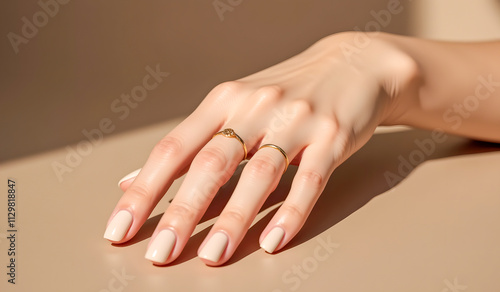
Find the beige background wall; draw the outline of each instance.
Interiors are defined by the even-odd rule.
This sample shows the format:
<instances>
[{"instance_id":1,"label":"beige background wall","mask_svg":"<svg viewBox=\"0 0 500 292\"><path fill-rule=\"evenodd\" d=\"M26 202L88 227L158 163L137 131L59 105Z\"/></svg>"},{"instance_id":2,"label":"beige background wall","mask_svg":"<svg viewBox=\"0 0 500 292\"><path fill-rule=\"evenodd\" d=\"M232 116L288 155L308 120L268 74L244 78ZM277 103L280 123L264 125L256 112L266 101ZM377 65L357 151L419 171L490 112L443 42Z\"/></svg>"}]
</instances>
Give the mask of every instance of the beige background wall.
<instances>
[{"instance_id":1,"label":"beige background wall","mask_svg":"<svg viewBox=\"0 0 500 292\"><path fill-rule=\"evenodd\" d=\"M452 40L461 40L476 41L488 39L500 39L500 1L496 0L441 0L437 1L433 0L419 0L415 1L414 11L412 11L414 21L412 25L412 30L415 35L433 39Z\"/></svg>"},{"instance_id":2,"label":"beige background wall","mask_svg":"<svg viewBox=\"0 0 500 292\"><path fill-rule=\"evenodd\" d=\"M0 142L0 160L9 160L64 146L86 139L81 131L97 129L102 119L108 119L113 125L105 137L187 114L193 110L211 88L221 82L241 77L269 66L300 52L319 38L336 32L361 28L374 19L371 12L384 10L390 0L342 1L229 0L187 1L155 1L139 2L110 0L106 1L76 1L50 6L53 15L44 20L41 5L35 1L9 1L3 5L0 18L0 34L4 40L0 43ZM402 0L403 12L392 16L390 23L382 30L394 33L446 39L477 39L500 38L500 13L499 2L495 0L467 0L416 1ZM170 73L155 89L148 91L144 100L130 107L127 115L110 107L123 94L129 94L147 75L146 66ZM9 39L13 33L23 37L23 18L32 22L35 15L40 26L36 32L32 31L18 47L17 54ZM223 13L214 8L214 2L230 8ZM42 0L43 3L58 3L53 0Z\"/></svg>"},{"instance_id":3,"label":"beige background wall","mask_svg":"<svg viewBox=\"0 0 500 292\"><path fill-rule=\"evenodd\" d=\"M496 0L441 0L437 1L433 0L417 0L414 5L412 31L416 35L428 38L445 40L478 41L488 39L500 39L500 1Z\"/></svg>"}]
</instances>

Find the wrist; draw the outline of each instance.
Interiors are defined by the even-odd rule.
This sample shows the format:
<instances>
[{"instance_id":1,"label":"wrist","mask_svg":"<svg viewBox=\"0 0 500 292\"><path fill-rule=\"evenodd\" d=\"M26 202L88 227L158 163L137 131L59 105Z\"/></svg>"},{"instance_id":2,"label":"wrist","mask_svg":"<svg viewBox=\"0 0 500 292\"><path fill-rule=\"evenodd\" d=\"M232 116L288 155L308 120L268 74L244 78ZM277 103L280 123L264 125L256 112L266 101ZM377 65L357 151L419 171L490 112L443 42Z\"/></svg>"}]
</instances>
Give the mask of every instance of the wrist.
<instances>
[{"instance_id":1,"label":"wrist","mask_svg":"<svg viewBox=\"0 0 500 292\"><path fill-rule=\"evenodd\" d=\"M384 33L375 33L374 40L374 45L379 55L377 68L380 68L377 72L382 95L388 100L386 108L381 120L381 125L408 125L408 114L419 107L419 95L424 77L417 58L412 53L411 48L417 45L418 39L410 37L396 35Z\"/></svg>"},{"instance_id":2,"label":"wrist","mask_svg":"<svg viewBox=\"0 0 500 292\"><path fill-rule=\"evenodd\" d=\"M333 56L332 60L345 64L354 71L359 72L360 76L360 86L366 87L377 86L378 92L377 101L374 102L378 125L394 125L403 123L401 118L418 106L418 95L421 82L421 74L418 62L409 49L417 39L409 37L402 36L379 32L344 32L331 35L317 42L314 47L319 48L318 52Z\"/></svg>"}]
</instances>

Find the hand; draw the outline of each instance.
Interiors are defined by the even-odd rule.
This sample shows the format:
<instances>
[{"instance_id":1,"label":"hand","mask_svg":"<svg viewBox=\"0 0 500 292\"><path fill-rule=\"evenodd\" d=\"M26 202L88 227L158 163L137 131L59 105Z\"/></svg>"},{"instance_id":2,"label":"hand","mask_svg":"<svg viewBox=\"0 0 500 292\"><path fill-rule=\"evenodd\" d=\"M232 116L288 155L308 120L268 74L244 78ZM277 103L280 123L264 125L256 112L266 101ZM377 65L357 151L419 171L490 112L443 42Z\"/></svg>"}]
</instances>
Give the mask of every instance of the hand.
<instances>
[{"instance_id":1,"label":"hand","mask_svg":"<svg viewBox=\"0 0 500 292\"><path fill-rule=\"evenodd\" d=\"M391 119L399 114L399 97L405 93L415 76L416 67L414 61L389 41L395 36L367 34L371 44L346 58L345 45L356 48L356 38L360 37L360 33L343 33L324 38L300 54L279 64L239 80L221 84L212 90L195 111L157 144L137 177L132 176L121 184L125 192L111 215L105 237L113 242L120 243L130 240L144 223L157 203L175 179L187 172L181 187L156 228L145 257L157 264L171 263L179 256L197 224L220 187L227 182L244 156L243 144L236 139L213 134L227 128L233 129L246 145L249 160L229 201L199 249L198 255L208 265L221 265L232 256L267 197L274 190L287 166L285 156L298 167L289 195L262 233L259 240L262 248L271 253L283 248L300 230L325 186L334 169L367 142L379 124L391 124ZM285 151L285 155L275 148L266 147L258 150L260 146L268 143L277 145Z\"/></svg>"}]
</instances>

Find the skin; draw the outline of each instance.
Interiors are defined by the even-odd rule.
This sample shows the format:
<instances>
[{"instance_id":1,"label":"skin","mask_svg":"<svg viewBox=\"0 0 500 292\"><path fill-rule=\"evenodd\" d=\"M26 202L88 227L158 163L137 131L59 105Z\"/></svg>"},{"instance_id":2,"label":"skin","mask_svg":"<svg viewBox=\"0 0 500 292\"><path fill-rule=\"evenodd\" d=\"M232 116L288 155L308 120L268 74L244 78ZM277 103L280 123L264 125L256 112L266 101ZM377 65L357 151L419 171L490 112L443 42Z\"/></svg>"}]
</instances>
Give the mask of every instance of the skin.
<instances>
[{"instance_id":1,"label":"skin","mask_svg":"<svg viewBox=\"0 0 500 292\"><path fill-rule=\"evenodd\" d=\"M250 159L243 171L235 191L201 246L200 251L214 233L221 231L229 237L228 245L217 262L202 259L207 265L216 266L225 263L233 254L264 201L277 185L285 167L284 155L274 149L266 148L256 151L260 145L270 143L278 145L285 150L292 164L299 165L289 195L261 234L260 241L277 225L286 232L275 251L283 248L300 230L334 170L367 142L378 125L407 125L428 129L440 128L450 133L492 142L500 142L500 42L476 43L446 43L380 33L347 32L326 37L298 55L281 63L247 77L218 85L207 96L195 111L157 144L138 176L119 185L125 192L112 213L110 219L120 210L128 210L134 216L132 225L120 243L130 240L144 223L157 203L175 179L187 172L184 182L156 228L152 239L163 229L171 229L176 235L175 247L163 264L171 263L179 256L197 224L218 190L232 175L243 157L243 147L237 140L212 135L222 129L231 128L246 142ZM491 81L488 87L478 89L480 76ZM476 93L480 93L481 99L472 100ZM468 107L462 106L467 98Z\"/></svg>"}]
</instances>

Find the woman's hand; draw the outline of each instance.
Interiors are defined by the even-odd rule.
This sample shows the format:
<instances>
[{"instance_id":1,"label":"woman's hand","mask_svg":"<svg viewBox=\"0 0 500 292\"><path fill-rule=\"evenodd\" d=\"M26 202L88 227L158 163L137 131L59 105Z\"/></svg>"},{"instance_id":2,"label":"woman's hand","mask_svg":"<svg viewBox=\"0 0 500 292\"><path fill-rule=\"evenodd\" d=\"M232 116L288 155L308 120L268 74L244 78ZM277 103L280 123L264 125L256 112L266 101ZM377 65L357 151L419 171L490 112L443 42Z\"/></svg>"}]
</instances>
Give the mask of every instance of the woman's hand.
<instances>
[{"instance_id":1,"label":"woman's hand","mask_svg":"<svg viewBox=\"0 0 500 292\"><path fill-rule=\"evenodd\" d=\"M137 177L133 175L120 184L126 190L111 215L105 237L113 242L120 243L128 241L135 235L174 180L188 171L181 187L156 228L145 257L158 264L170 263L179 256L197 224L220 187L228 181L245 155L243 144L237 138L213 134L230 127L243 140L248 152L249 160L229 201L199 249L198 255L208 265L221 265L232 256L267 197L274 190L287 166L286 157L298 168L287 198L262 233L259 240L262 248L271 253L283 248L300 230L325 186L334 169L367 142L379 124L388 124L401 113L400 96L407 95L417 75L417 67L412 59L391 42L392 36L380 34L343 33L324 38L300 54L279 64L239 80L221 84L212 90L196 110L157 144ZM369 46L358 47L357 43L360 36L369 41ZM257 150L263 144L275 144L285 151L286 155L276 148L267 147Z\"/></svg>"}]
</instances>

